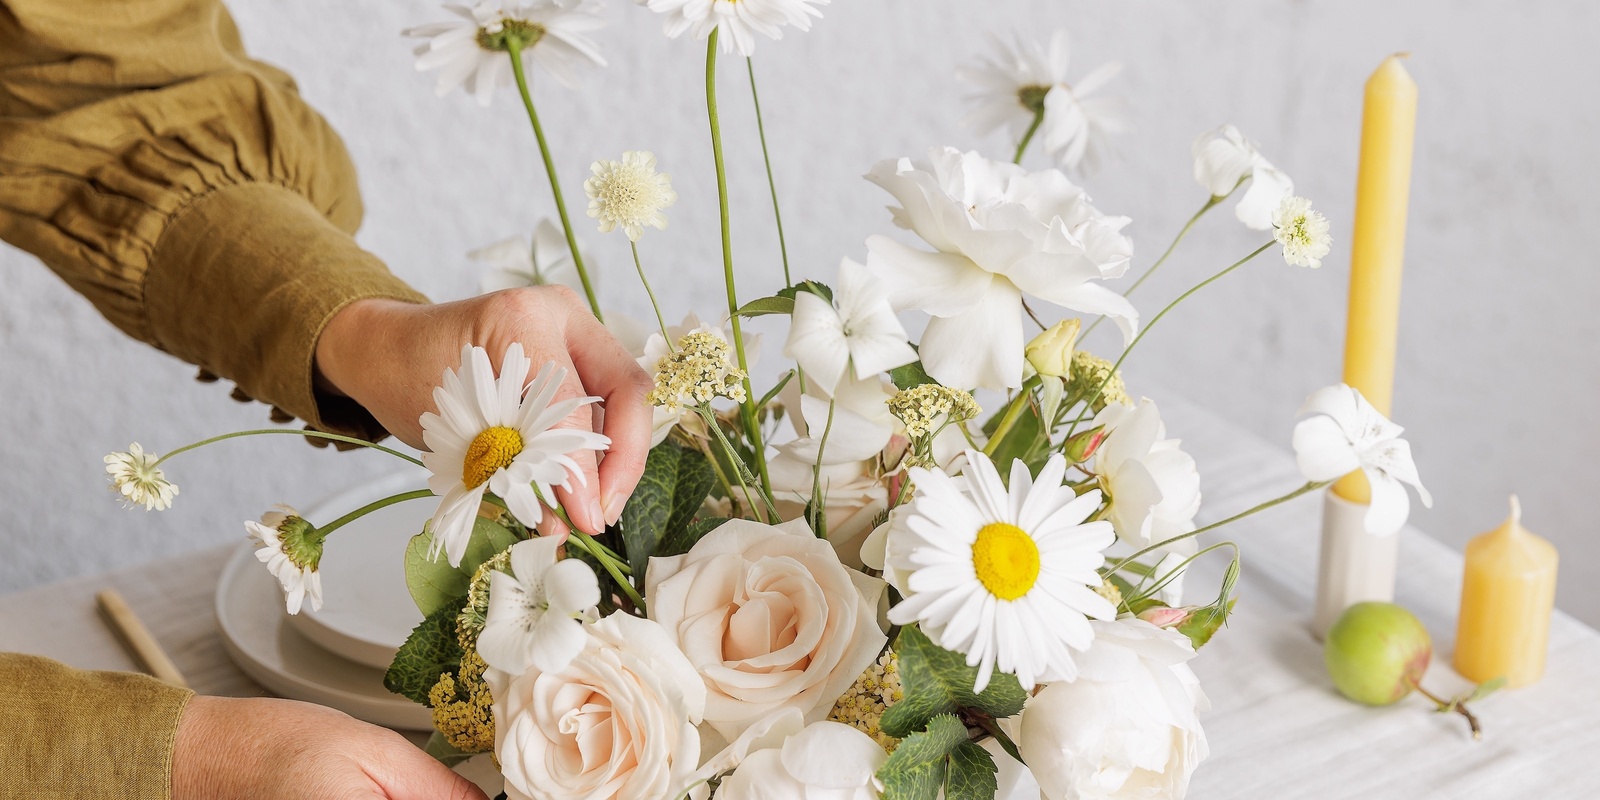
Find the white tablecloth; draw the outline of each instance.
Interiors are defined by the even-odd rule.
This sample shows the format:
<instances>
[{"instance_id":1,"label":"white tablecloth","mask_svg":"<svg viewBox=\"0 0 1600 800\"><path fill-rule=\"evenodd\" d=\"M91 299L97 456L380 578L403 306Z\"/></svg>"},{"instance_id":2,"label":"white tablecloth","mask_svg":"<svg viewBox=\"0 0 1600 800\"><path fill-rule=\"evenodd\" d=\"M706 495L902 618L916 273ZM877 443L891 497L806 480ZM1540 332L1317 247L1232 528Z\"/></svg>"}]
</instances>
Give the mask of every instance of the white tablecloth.
<instances>
[{"instance_id":1,"label":"white tablecloth","mask_svg":"<svg viewBox=\"0 0 1600 800\"><path fill-rule=\"evenodd\" d=\"M1320 645L1309 635L1321 499L1308 497L1257 515L1221 532L1244 548L1240 600L1229 626L1193 662L1213 706L1203 717L1212 754L1199 770L1190 796L1199 800L1382 798L1481 798L1488 800L1600 797L1600 634L1562 613L1553 622L1547 676L1535 686L1498 694L1477 705L1486 737L1474 743L1461 717L1431 713L1429 704L1415 697L1383 710L1357 706L1337 696L1323 671ZM93 593L104 586L117 586L200 692L246 696L264 692L234 668L221 647L211 604L215 583L229 547L0 597L0 649L45 654L82 668L135 668L94 612ZM1199 410L1169 401L1163 404L1170 435L1181 437L1200 465L1206 502L1201 520L1222 518L1301 484L1289 454ZM1467 684L1448 669L1461 579L1458 553L1410 528L1403 535L1398 601L1420 616L1435 638L1435 663L1426 681L1438 692L1456 692ZM1214 591L1221 564L1198 569L1186 582L1194 595Z\"/></svg>"}]
</instances>

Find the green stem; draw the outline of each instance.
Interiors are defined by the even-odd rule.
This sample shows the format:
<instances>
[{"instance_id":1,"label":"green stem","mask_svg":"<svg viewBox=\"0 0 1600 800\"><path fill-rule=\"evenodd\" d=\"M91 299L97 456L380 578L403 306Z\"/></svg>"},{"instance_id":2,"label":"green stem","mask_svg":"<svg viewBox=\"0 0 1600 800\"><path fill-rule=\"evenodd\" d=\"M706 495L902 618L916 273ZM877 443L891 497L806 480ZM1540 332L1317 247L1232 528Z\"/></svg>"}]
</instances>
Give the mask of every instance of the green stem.
<instances>
[{"instance_id":1,"label":"green stem","mask_svg":"<svg viewBox=\"0 0 1600 800\"><path fill-rule=\"evenodd\" d=\"M551 187L556 207L575 266L591 310L597 319L604 321L601 309L581 255L560 186L557 172L529 90L521 58L522 44L514 37L507 37L506 44L511 61L514 78L532 126Z\"/></svg>"},{"instance_id":2,"label":"green stem","mask_svg":"<svg viewBox=\"0 0 1600 800\"><path fill-rule=\"evenodd\" d=\"M636 242L630 240L633 257L637 272L647 294L658 322L663 338L671 350L674 346L667 329L659 304L643 268Z\"/></svg>"},{"instance_id":3,"label":"green stem","mask_svg":"<svg viewBox=\"0 0 1600 800\"><path fill-rule=\"evenodd\" d=\"M1024 154L1032 139L1043 122L1045 115L1045 111L1042 107L1035 114L1031 124L1016 148L1013 163L1020 164Z\"/></svg>"},{"instance_id":4,"label":"green stem","mask_svg":"<svg viewBox=\"0 0 1600 800\"><path fill-rule=\"evenodd\" d=\"M321 526L316 529L319 541L324 540L330 534L342 527L374 511L405 501L435 496L429 489L411 491L394 495L375 501L342 516L325 526Z\"/></svg>"},{"instance_id":5,"label":"green stem","mask_svg":"<svg viewBox=\"0 0 1600 800\"><path fill-rule=\"evenodd\" d=\"M1109 384L1116 376L1120 367L1131 352L1164 316L1184 301L1202 289L1229 274L1276 244L1275 240L1264 244L1243 258L1191 288L1167 305L1143 327L1123 352L1094 391L1085 402L1085 406L1091 409ZM1077 423L1068 429L1068 439L1076 431Z\"/></svg>"},{"instance_id":6,"label":"green stem","mask_svg":"<svg viewBox=\"0 0 1600 800\"><path fill-rule=\"evenodd\" d=\"M716 71L719 31L714 29L708 38L706 77L707 108L718 190L724 275L733 342L739 368L744 372L745 401L741 405L741 418L755 458L763 487L768 484L768 468L755 405L755 397L749 373L735 281L732 247L728 188L718 109L716 85Z\"/></svg>"},{"instance_id":7,"label":"green stem","mask_svg":"<svg viewBox=\"0 0 1600 800\"><path fill-rule=\"evenodd\" d=\"M1168 259L1198 221L1211 209L1226 199L1227 195L1222 196L1213 196L1189 219L1159 258L1124 292L1124 296L1130 296ZM1094 321L1083 333L1085 337L1094 330L1106 318L1102 316Z\"/></svg>"},{"instance_id":8,"label":"green stem","mask_svg":"<svg viewBox=\"0 0 1600 800\"><path fill-rule=\"evenodd\" d=\"M775 524L779 516L775 504L775 500L770 493L769 484L758 480L722 430L713 410L708 405L696 407L697 412L723 448L730 462L738 474L741 486L745 491L747 502L753 512L757 509L750 495L750 485L755 484L766 506L768 517L767 522Z\"/></svg>"},{"instance_id":9,"label":"green stem","mask_svg":"<svg viewBox=\"0 0 1600 800\"><path fill-rule=\"evenodd\" d=\"M647 607L645 601L631 582L625 573L629 572L628 568L604 552L604 548L590 536L570 524L568 519L568 525L570 529L569 542L575 542L579 547L597 560L638 610L647 614ZM562 515L565 520L565 515L563 511Z\"/></svg>"},{"instance_id":10,"label":"green stem","mask_svg":"<svg viewBox=\"0 0 1600 800\"><path fill-rule=\"evenodd\" d=\"M153 466L158 466L176 455L214 443L233 438L257 435L291 435L349 443L383 452L405 460L418 466L425 466L422 461L414 457L386 447L364 440L340 435L308 430L278 429L254 429L225 434L202 440L176 449L162 456Z\"/></svg>"},{"instance_id":11,"label":"green stem","mask_svg":"<svg viewBox=\"0 0 1600 800\"><path fill-rule=\"evenodd\" d=\"M1259 512L1266 510L1303 495L1330 485L1333 481L1307 482L1297 489L1277 498L1266 501L1238 514L1189 532L1152 545L1120 560L1110 568L1109 572L1116 572L1128 563L1157 550L1164 549L1176 542L1191 538L1222 527Z\"/></svg>"},{"instance_id":12,"label":"green stem","mask_svg":"<svg viewBox=\"0 0 1600 800\"><path fill-rule=\"evenodd\" d=\"M780 248L785 284L786 288L793 285L778 195L764 127L752 58L747 57L746 62L759 137L771 196L776 227Z\"/></svg>"},{"instance_id":13,"label":"green stem","mask_svg":"<svg viewBox=\"0 0 1600 800\"><path fill-rule=\"evenodd\" d=\"M995 432L983 449L986 455L993 456L1004 438L1014 426L1023 412L1029 405L1030 394L1025 385L1017 393L1008 404L1004 416L997 427Z\"/></svg>"},{"instance_id":14,"label":"green stem","mask_svg":"<svg viewBox=\"0 0 1600 800\"><path fill-rule=\"evenodd\" d=\"M813 467L813 484L811 500L811 513L812 519L808 520L815 535L819 538L827 538L826 521L821 478L822 464L827 443L834 421L837 397L829 399L828 415L823 433L818 445L818 455Z\"/></svg>"}]
</instances>

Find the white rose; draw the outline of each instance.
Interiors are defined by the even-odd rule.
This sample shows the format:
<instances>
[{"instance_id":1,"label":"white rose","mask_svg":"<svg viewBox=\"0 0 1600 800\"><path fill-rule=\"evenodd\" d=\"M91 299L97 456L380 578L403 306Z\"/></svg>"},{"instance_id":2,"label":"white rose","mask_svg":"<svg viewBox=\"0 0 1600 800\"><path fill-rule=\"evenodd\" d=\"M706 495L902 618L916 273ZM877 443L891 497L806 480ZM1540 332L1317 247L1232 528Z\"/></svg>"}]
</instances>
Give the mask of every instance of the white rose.
<instances>
[{"instance_id":1,"label":"white rose","mask_svg":"<svg viewBox=\"0 0 1600 800\"><path fill-rule=\"evenodd\" d=\"M824 721L814 723L783 741L780 747L758 750L745 756L737 770L723 780L716 794L717 800L878 800L884 787L875 775L889 757L883 748L861 731L839 723Z\"/></svg>"},{"instance_id":2,"label":"white rose","mask_svg":"<svg viewBox=\"0 0 1600 800\"><path fill-rule=\"evenodd\" d=\"M1193 770L1209 753L1197 713L1208 705L1197 679L1185 662L1195 654L1187 636L1132 618L1112 622L1094 621L1095 643L1079 659L1081 673L1077 681L1052 683L1028 701L1021 716L1019 750L1047 800L1125 800L1154 797L1182 800Z\"/></svg>"},{"instance_id":3,"label":"white rose","mask_svg":"<svg viewBox=\"0 0 1600 800\"><path fill-rule=\"evenodd\" d=\"M704 709L705 689L694 669L656 623L618 612L585 627L590 641L565 669L553 673L530 669L517 676L491 668L486 674L494 700L495 746L509 800L671 800L680 796L690 783L701 753L697 727Z\"/></svg>"},{"instance_id":4,"label":"white rose","mask_svg":"<svg viewBox=\"0 0 1600 800\"><path fill-rule=\"evenodd\" d=\"M1107 405L1092 423L1105 428L1107 435L1094 456L1095 470L1112 502L1108 516L1121 540L1141 549L1195 530L1194 517L1201 504L1200 480L1193 457L1180 449L1181 440L1165 438L1166 431L1155 403L1145 398L1136 406L1114 403ZM1191 555L1196 548L1193 538L1174 543L1172 551Z\"/></svg>"},{"instance_id":5,"label":"white rose","mask_svg":"<svg viewBox=\"0 0 1600 800\"><path fill-rule=\"evenodd\" d=\"M800 519L774 527L746 520L730 520L705 536L686 555L651 559L645 580L650 613L703 678L706 691L705 721L730 741L753 721L785 707L799 710L808 722L819 721L881 651L887 639L876 618L885 583L844 567L828 542L816 538Z\"/></svg>"}]
</instances>

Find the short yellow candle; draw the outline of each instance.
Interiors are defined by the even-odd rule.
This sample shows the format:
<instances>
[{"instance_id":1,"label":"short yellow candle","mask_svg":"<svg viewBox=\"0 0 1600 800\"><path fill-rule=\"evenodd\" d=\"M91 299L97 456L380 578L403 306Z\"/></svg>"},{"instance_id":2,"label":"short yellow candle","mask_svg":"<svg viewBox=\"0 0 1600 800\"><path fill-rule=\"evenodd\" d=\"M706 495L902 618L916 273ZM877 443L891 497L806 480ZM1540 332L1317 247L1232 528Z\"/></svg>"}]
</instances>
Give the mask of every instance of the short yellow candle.
<instances>
[{"instance_id":1,"label":"short yellow candle","mask_svg":"<svg viewBox=\"0 0 1600 800\"><path fill-rule=\"evenodd\" d=\"M1362 127L1356 208L1351 235L1351 274L1343 382L1359 390L1380 413L1391 415L1404 246L1418 94L1417 86L1395 55L1385 60L1366 83ZM1363 473L1354 472L1342 479L1333 489L1341 498L1363 504L1370 502L1370 491Z\"/></svg>"},{"instance_id":2,"label":"short yellow candle","mask_svg":"<svg viewBox=\"0 0 1600 800\"><path fill-rule=\"evenodd\" d=\"M1510 497L1511 517L1501 526L1472 540L1466 548L1464 578L1454 661L1455 670L1468 679L1479 683L1503 676L1512 687L1533 683L1541 677L1545 664L1557 575L1558 553L1550 543L1526 530L1520 525L1521 508L1516 496Z\"/></svg>"}]
</instances>

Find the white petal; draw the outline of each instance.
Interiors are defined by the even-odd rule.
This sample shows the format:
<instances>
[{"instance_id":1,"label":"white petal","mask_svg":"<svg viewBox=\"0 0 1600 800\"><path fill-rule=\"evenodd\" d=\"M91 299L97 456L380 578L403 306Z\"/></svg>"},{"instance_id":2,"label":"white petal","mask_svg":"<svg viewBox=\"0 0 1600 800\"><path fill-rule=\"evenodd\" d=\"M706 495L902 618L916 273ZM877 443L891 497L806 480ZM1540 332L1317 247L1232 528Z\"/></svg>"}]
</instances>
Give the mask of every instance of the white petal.
<instances>
[{"instance_id":1,"label":"white petal","mask_svg":"<svg viewBox=\"0 0 1600 800\"><path fill-rule=\"evenodd\" d=\"M1327 416L1312 416L1297 423L1293 435L1293 446L1300 471L1308 481L1325 481L1337 479L1361 467L1357 453L1350 445L1345 433L1333 419Z\"/></svg>"},{"instance_id":2,"label":"white petal","mask_svg":"<svg viewBox=\"0 0 1600 800\"><path fill-rule=\"evenodd\" d=\"M526 584L537 585L541 578L556 562L556 557L562 543L556 537L537 537L514 544L511 549L510 560L513 573L520 580Z\"/></svg>"},{"instance_id":3,"label":"white petal","mask_svg":"<svg viewBox=\"0 0 1600 800\"><path fill-rule=\"evenodd\" d=\"M924 333L921 345L921 356L929 375L944 385L961 388L1017 388L1021 383L1024 344L1021 316L1021 298L1015 287L1002 278L995 278L988 287L975 294L977 302L970 310L959 315L931 320Z\"/></svg>"},{"instance_id":4,"label":"white petal","mask_svg":"<svg viewBox=\"0 0 1600 800\"><path fill-rule=\"evenodd\" d=\"M587 638L582 625L578 620L552 613L546 613L533 628L527 660L536 669L546 672L556 672L566 668L584 648Z\"/></svg>"},{"instance_id":5,"label":"white petal","mask_svg":"<svg viewBox=\"0 0 1600 800\"><path fill-rule=\"evenodd\" d=\"M1285 174L1269 165L1258 165L1252 173L1251 184L1235 208L1236 217L1249 228L1257 230L1270 230L1272 226L1272 215L1285 199L1293 194L1293 181Z\"/></svg>"},{"instance_id":6,"label":"white petal","mask_svg":"<svg viewBox=\"0 0 1600 800\"><path fill-rule=\"evenodd\" d=\"M1365 518L1365 527L1369 534L1384 536L1396 533L1406 523L1410 508L1409 498L1403 484L1375 469L1363 469L1370 486L1370 505Z\"/></svg>"},{"instance_id":7,"label":"white petal","mask_svg":"<svg viewBox=\"0 0 1600 800\"><path fill-rule=\"evenodd\" d=\"M789 333L784 350L785 355L793 358L805 373L830 392L836 387L846 368L850 353L839 314L826 300L810 291L797 292Z\"/></svg>"},{"instance_id":8,"label":"white petal","mask_svg":"<svg viewBox=\"0 0 1600 800\"><path fill-rule=\"evenodd\" d=\"M597 605L601 600L597 577L591 568L582 561L569 558L556 563L544 573L544 588L546 599L553 611L564 614L575 613Z\"/></svg>"},{"instance_id":9,"label":"white petal","mask_svg":"<svg viewBox=\"0 0 1600 800\"><path fill-rule=\"evenodd\" d=\"M887 283L895 288L891 301L896 310L917 309L938 317L952 316L971 310L982 298L982 293L993 277L964 256L921 251L881 235L870 237L867 242L869 250L868 265Z\"/></svg>"}]
</instances>

